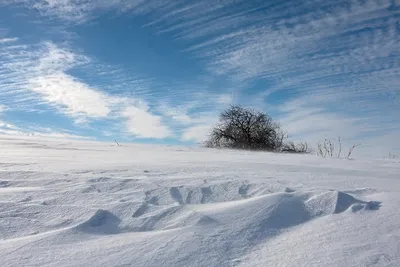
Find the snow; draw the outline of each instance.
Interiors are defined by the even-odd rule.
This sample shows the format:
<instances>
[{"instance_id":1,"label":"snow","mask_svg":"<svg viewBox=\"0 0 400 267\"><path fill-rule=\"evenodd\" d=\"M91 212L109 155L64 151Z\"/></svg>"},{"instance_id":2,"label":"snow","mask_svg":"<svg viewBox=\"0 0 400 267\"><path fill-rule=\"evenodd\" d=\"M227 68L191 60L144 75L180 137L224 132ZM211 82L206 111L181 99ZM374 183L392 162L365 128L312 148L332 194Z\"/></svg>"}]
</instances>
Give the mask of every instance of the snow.
<instances>
[{"instance_id":1,"label":"snow","mask_svg":"<svg viewBox=\"0 0 400 267\"><path fill-rule=\"evenodd\" d=\"M361 160L323 159L313 155L296 155L148 145L102 143L98 142L1 136L0 144L0 266L226 266L400 266L400 163L395 160Z\"/></svg>"}]
</instances>

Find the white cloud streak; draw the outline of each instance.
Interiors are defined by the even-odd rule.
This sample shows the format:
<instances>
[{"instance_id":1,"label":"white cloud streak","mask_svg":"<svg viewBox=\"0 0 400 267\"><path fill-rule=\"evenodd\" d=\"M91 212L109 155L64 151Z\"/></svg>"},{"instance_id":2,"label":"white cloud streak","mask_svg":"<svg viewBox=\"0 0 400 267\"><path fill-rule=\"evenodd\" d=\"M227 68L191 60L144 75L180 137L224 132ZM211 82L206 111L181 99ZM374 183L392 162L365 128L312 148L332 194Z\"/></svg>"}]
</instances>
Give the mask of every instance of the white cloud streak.
<instances>
[{"instance_id":1,"label":"white cloud streak","mask_svg":"<svg viewBox=\"0 0 400 267\"><path fill-rule=\"evenodd\" d=\"M3 44L10 43L18 41L18 38L0 38L0 45Z\"/></svg>"},{"instance_id":2,"label":"white cloud streak","mask_svg":"<svg viewBox=\"0 0 400 267\"><path fill-rule=\"evenodd\" d=\"M128 106L123 110L121 114L128 119L126 123L128 131L133 134L137 137L142 138L150 138L161 139L171 137L172 133L169 128L162 123L162 117L151 114L149 111L139 108L135 106Z\"/></svg>"},{"instance_id":3,"label":"white cloud streak","mask_svg":"<svg viewBox=\"0 0 400 267\"><path fill-rule=\"evenodd\" d=\"M61 72L30 79L28 87L33 91L41 95L43 100L62 108L64 113L71 116L76 117L86 116L92 118L103 118L108 116L111 112L110 101L105 94L96 91L89 87L85 84L62 72Z\"/></svg>"},{"instance_id":4,"label":"white cloud streak","mask_svg":"<svg viewBox=\"0 0 400 267\"><path fill-rule=\"evenodd\" d=\"M82 123L100 119L110 119L120 121L126 128L126 132L140 138L165 138L171 135L171 131L164 124L161 117L154 115L145 105L141 104L142 100L110 95L91 86L66 73L69 70L79 65L90 63L88 58L78 55L67 49L61 48L52 43L45 43L40 45L36 49L29 47L34 51L28 51L23 47L11 46L1 52L5 63L0 68L0 77L5 81L0 87L0 96L6 97L13 93L13 99L18 99L25 105L29 105L33 102L38 102L52 106L59 112L74 119L78 123Z\"/></svg>"}]
</instances>

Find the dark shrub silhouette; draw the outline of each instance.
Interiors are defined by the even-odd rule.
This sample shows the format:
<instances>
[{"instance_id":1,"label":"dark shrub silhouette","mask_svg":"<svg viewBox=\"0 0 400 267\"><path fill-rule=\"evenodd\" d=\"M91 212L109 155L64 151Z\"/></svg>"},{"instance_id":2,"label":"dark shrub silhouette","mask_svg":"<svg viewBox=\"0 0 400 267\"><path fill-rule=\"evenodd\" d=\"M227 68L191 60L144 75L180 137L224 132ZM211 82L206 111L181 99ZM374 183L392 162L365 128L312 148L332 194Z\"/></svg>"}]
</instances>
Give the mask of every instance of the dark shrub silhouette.
<instances>
[{"instance_id":1,"label":"dark shrub silhouette","mask_svg":"<svg viewBox=\"0 0 400 267\"><path fill-rule=\"evenodd\" d=\"M242 149L257 150L276 151L281 149L286 135L281 129L279 124L271 119L271 117L264 113L251 109L247 109L240 106L231 106L220 114L219 123L212 128L209 138L205 143L205 147L223 148Z\"/></svg>"}]
</instances>

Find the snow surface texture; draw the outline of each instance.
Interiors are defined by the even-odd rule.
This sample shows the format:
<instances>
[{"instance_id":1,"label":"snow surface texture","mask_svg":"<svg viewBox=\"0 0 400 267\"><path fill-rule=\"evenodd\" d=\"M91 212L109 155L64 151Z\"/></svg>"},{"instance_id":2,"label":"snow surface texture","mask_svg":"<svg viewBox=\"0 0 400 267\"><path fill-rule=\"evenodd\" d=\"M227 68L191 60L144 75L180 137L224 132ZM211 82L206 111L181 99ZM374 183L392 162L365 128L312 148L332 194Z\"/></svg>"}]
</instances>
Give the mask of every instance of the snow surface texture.
<instances>
[{"instance_id":1,"label":"snow surface texture","mask_svg":"<svg viewBox=\"0 0 400 267\"><path fill-rule=\"evenodd\" d=\"M400 266L400 163L393 160L354 160L322 159L312 155L295 155L212 150L143 145L124 145L119 147L109 143L0 137L0 266L228 266Z\"/></svg>"}]
</instances>

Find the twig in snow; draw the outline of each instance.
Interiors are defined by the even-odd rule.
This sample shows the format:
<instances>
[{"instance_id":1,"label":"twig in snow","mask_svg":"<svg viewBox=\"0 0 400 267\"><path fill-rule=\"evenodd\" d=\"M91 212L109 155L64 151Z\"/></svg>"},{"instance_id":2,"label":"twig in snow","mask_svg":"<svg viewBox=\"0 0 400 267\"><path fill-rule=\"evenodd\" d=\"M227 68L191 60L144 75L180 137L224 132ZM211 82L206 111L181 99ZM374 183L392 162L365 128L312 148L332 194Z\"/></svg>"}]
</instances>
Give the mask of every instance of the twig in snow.
<instances>
[{"instance_id":1,"label":"twig in snow","mask_svg":"<svg viewBox=\"0 0 400 267\"><path fill-rule=\"evenodd\" d=\"M349 150L349 152L346 158L346 159L350 159L351 155L355 148L361 145L362 144L354 144Z\"/></svg>"}]
</instances>

